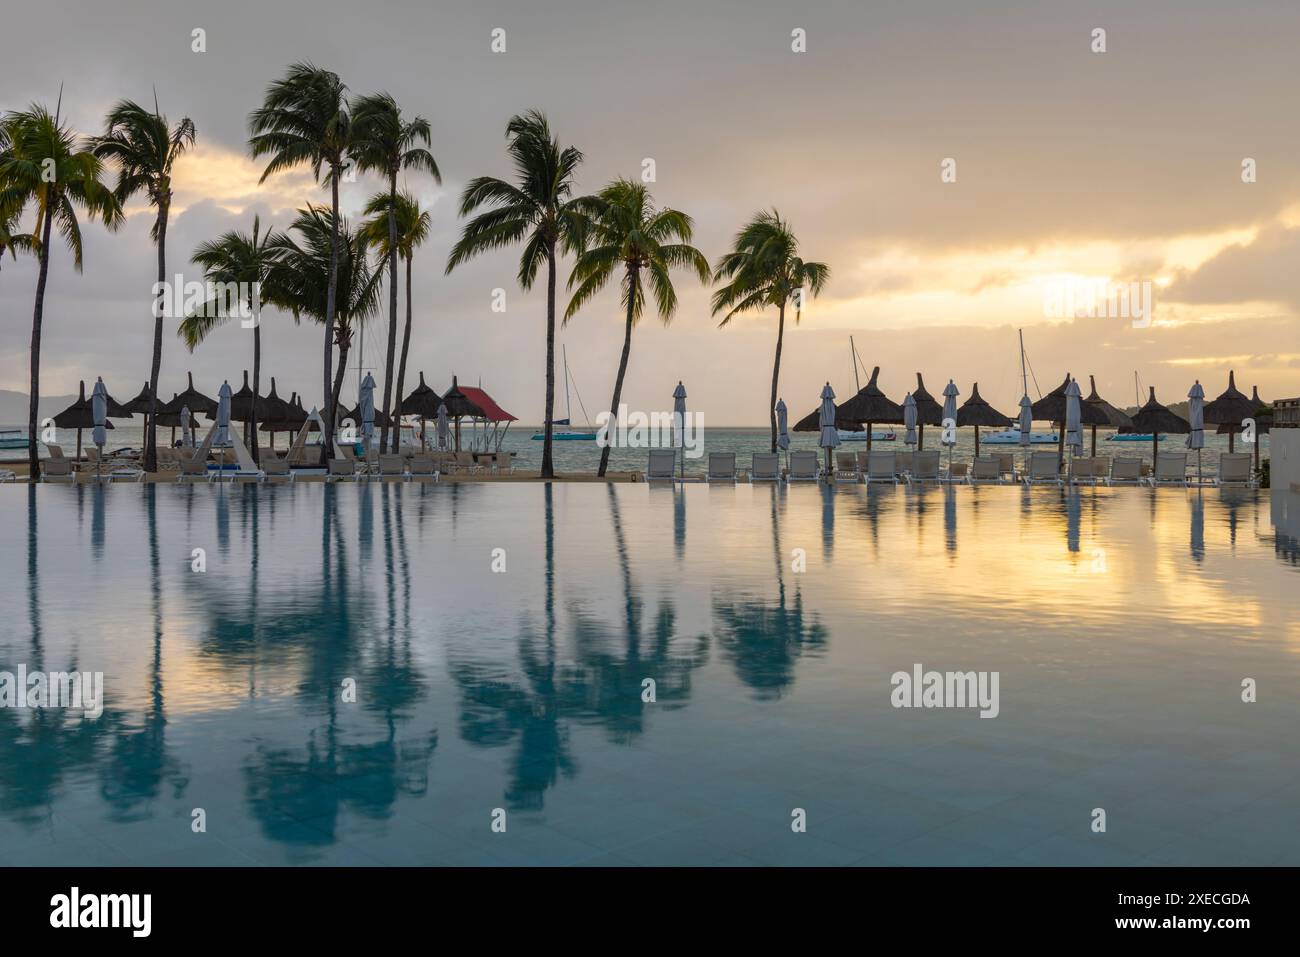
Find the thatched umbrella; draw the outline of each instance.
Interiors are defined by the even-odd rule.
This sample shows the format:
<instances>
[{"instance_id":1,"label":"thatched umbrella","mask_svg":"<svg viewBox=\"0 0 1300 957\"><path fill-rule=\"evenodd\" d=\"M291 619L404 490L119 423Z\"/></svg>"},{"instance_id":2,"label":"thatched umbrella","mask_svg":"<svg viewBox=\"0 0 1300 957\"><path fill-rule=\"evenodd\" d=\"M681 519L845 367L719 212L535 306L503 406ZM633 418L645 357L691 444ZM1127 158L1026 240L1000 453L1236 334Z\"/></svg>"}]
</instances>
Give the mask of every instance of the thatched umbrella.
<instances>
[{"instance_id":1,"label":"thatched umbrella","mask_svg":"<svg viewBox=\"0 0 1300 957\"><path fill-rule=\"evenodd\" d=\"M917 388L913 391L912 396L916 404L916 409L918 429L918 439L917 446L918 450L923 449L924 428L926 424L938 426L942 424L943 407L926 389L923 382L922 375L919 371L916 375L917 381Z\"/></svg>"},{"instance_id":2,"label":"thatched umbrella","mask_svg":"<svg viewBox=\"0 0 1300 957\"><path fill-rule=\"evenodd\" d=\"M957 426L975 426L975 455L979 456L979 427L990 427L1007 428L1012 420L1009 416L999 412L992 407L979 395L977 382L975 382L970 397L957 410Z\"/></svg>"},{"instance_id":3,"label":"thatched umbrella","mask_svg":"<svg viewBox=\"0 0 1300 957\"><path fill-rule=\"evenodd\" d=\"M356 422L359 430L363 422L362 410L360 404L350 409L342 409L339 414L339 422L349 418ZM373 415L373 423L376 428L383 429L388 427L391 421L389 416L386 415L376 406Z\"/></svg>"},{"instance_id":4,"label":"thatched umbrella","mask_svg":"<svg viewBox=\"0 0 1300 957\"><path fill-rule=\"evenodd\" d=\"M442 404L446 406L448 416L455 421L455 451L460 452L461 428L460 421L462 417L479 418L486 418L486 413L479 406L469 400L458 388L457 377L453 376L452 386L442 398Z\"/></svg>"},{"instance_id":5,"label":"thatched umbrella","mask_svg":"<svg viewBox=\"0 0 1300 957\"><path fill-rule=\"evenodd\" d=\"M183 407L179 407L174 411L168 411L172 402L160 404L155 419L155 425L159 427L169 427L171 431L171 445L175 446L176 430L184 424L182 415ZM194 430L198 429L199 423L191 411L189 427ZM177 398L177 394L173 393L173 401Z\"/></svg>"},{"instance_id":6,"label":"thatched umbrella","mask_svg":"<svg viewBox=\"0 0 1300 957\"><path fill-rule=\"evenodd\" d=\"M147 415L150 401L150 393L147 381L138 395L122 405L122 408L132 415L137 414Z\"/></svg>"},{"instance_id":7,"label":"thatched umbrella","mask_svg":"<svg viewBox=\"0 0 1300 957\"><path fill-rule=\"evenodd\" d=\"M1271 405L1261 400L1258 394L1258 387L1254 385L1251 400L1256 410L1249 415L1255 420L1254 465L1256 472L1260 467L1260 457L1261 453L1259 437L1270 433L1273 417ZM1239 424L1223 423L1216 430L1216 434L1228 434L1231 444L1234 433L1241 431Z\"/></svg>"},{"instance_id":8,"label":"thatched umbrella","mask_svg":"<svg viewBox=\"0 0 1300 957\"><path fill-rule=\"evenodd\" d=\"M216 413L218 405L217 401L197 391L193 385L192 372L187 372L187 389L183 392L174 395L172 400L160 407L157 424L162 424L162 417L165 413L170 420L174 415L177 425L180 421L180 414L183 408L188 408L193 417L201 413L207 415L210 420ZM172 441L174 445L176 425L173 425Z\"/></svg>"},{"instance_id":9,"label":"thatched umbrella","mask_svg":"<svg viewBox=\"0 0 1300 957\"><path fill-rule=\"evenodd\" d=\"M820 422L821 410L820 406L798 421L790 430L797 432L820 432L821 427ZM860 422L847 421L837 413L836 425L837 431L850 432L863 432L863 426Z\"/></svg>"},{"instance_id":10,"label":"thatched umbrella","mask_svg":"<svg viewBox=\"0 0 1300 957\"><path fill-rule=\"evenodd\" d=\"M92 404L86 395L84 379L80 383L79 399L64 410L54 416L54 424L60 428L75 429L77 434L76 457L78 461L81 457L82 445L82 433L84 429L90 429L95 427ZM110 429L114 428L111 422L105 421L105 428Z\"/></svg>"},{"instance_id":11,"label":"thatched umbrella","mask_svg":"<svg viewBox=\"0 0 1300 957\"><path fill-rule=\"evenodd\" d=\"M1140 433L1150 433L1153 437L1153 472L1155 467L1155 461L1158 457L1158 442L1161 434L1191 434L1191 424L1156 401L1154 387L1150 387L1150 396L1148 401L1132 418L1132 429Z\"/></svg>"},{"instance_id":12,"label":"thatched umbrella","mask_svg":"<svg viewBox=\"0 0 1300 957\"><path fill-rule=\"evenodd\" d=\"M1083 404L1092 408L1095 412L1099 412L1105 419L1104 423L1088 423L1091 427L1091 456L1096 457L1097 426L1103 424L1116 429L1132 427L1132 419L1126 413L1104 400L1098 395L1095 384L1095 376L1090 375L1090 386L1091 390L1088 396L1084 398Z\"/></svg>"},{"instance_id":13,"label":"thatched umbrella","mask_svg":"<svg viewBox=\"0 0 1300 957\"><path fill-rule=\"evenodd\" d=\"M873 368L869 382L855 395L838 407L837 416L839 420L864 423L868 451L871 447L873 424L904 424L904 412L900 405L887 398L877 385L877 381L880 370L878 366Z\"/></svg>"},{"instance_id":14,"label":"thatched umbrella","mask_svg":"<svg viewBox=\"0 0 1300 957\"><path fill-rule=\"evenodd\" d=\"M1235 373L1230 370L1228 388L1213 401L1206 403L1204 411L1205 422L1222 426L1229 426L1227 433L1229 437L1229 453L1233 452L1235 434L1242 430L1241 423L1243 419L1251 417L1258 411L1258 404L1235 388Z\"/></svg>"},{"instance_id":15,"label":"thatched umbrella","mask_svg":"<svg viewBox=\"0 0 1300 957\"><path fill-rule=\"evenodd\" d=\"M419 374L419 386L400 402L399 409L399 414L419 415L421 422L421 449L426 447L425 433L425 427L427 418L436 418L441 401L441 397L425 383L422 370Z\"/></svg>"},{"instance_id":16,"label":"thatched umbrella","mask_svg":"<svg viewBox=\"0 0 1300 957\"><path fill-rule=\"evenodd\" d=\"M273 427L269 429L263 427L267 421L275 425L283 423L287 431L287 421L293 411L288 403L277 395L275 376L271 378L271 388L267 395L259 398L258 405L258 413L259 431L266 431L270 433L271 441L271 447L274 448L274 437L277 429Z\"/></svg>"},{"instance_id":17,"label":"thatched umbrella","mask_svg":"<svg viewBox=\"0 0 1300 957\"><path fill-rule=\"evenodd\" d=\"M1067 373L1061 385L1031 405L1034 420L1051 422L1056 426L1058 433L1058 464L1064 463L1065 427L1067 404L1066 392L1071 382L1071 376ZM1080 425L1085 426L1105 426L1110 424L1106 415L1099 409L1083 401L1080 405ZM1095 451L1095 432L1094 434L1094 453Z\"/></svg>"}]
</instances>

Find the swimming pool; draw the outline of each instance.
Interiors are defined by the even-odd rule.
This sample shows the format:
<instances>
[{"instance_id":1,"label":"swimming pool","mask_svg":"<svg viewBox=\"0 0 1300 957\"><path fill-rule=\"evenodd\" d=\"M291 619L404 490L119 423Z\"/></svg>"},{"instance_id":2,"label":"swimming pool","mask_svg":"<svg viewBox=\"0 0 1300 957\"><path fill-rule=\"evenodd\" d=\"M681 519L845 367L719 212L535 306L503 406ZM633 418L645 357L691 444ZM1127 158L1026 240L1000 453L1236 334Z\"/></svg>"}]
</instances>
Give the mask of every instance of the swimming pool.
<instances>
[{"instance_id":1,"label":"swimming pool","mask_svg":"<svg viewBox=\"0 0 1300 957\"><path fill-rule=\"evenodd\" d=\"M1300 618L1294 614L1300 549L1271 526L1268 492L1209 490L799 487L464 483L445 486L0 488L6 614L0 625L0 671L103 673L102 715L0 707L0 864L114 864L885 864L1300 864ZM895 707L895 674L997 673L997 717L986 721L977 707ZM1258 700L1242 701L1247 678Z\"/></svg>"}]
</instances>

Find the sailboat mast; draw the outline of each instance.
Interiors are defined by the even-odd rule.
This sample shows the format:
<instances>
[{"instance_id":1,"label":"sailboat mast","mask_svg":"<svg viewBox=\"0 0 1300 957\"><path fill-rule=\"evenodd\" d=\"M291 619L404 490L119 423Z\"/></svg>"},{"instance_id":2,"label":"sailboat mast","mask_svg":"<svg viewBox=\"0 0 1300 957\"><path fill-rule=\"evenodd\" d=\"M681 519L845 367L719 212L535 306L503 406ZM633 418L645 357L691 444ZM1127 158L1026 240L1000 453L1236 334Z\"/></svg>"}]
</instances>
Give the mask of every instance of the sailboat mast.
<instances>
[{"instance_id":1,"label":"sailboat mast","mask_svg":"<svg viewBox=\"0 0 1300 957\"><path fill-rule=\"evenodd\" d=\"M562 345L562 351L564 364L565 374L566 406L566 420L567 418L571 427L572 425L572 420L570 404L570 400L569 371L567 363L567 345Z\"/></svg>"},{"instance_id":2,"label":"sailboat mast","mask_svg":"<svg viewBox=\"0 0 1300 957\"><path fill-rule=\"evenodd\" d=\"M856 349L854 342L853 336L850 336L851 354L853 365L853 369L855 377L855 391L860 391L860 384L858 372L858 363Z\"/></svg>"},{"instance_id":3,"label":"sailboat mast","mask_svg":"<svg viewBox=\"0 0 1300 957\"><path fill-rule=\"evenodd\" d=\"M1020 358L1022 369L1022 383L1023 395L1027 395L1027 376L1025 352L1023 342L1023 329L1018 329L1020 352Z\"/></svg>"}]
</instances>

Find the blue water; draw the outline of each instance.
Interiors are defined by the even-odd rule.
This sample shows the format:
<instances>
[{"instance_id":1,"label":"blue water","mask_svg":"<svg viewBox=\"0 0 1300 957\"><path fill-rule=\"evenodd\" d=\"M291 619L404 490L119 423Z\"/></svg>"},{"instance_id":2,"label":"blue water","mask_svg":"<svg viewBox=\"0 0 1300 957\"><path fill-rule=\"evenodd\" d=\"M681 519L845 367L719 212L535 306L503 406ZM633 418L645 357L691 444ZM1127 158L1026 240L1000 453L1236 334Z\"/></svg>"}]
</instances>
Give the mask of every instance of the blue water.
<instances>
[{"instance_id":1,"label":"blue water","mask_svg":"<svg viewBox=\"0 0 1300 957\"><path fill-rule=\"evenodd\" d=\"M63 711L0 710L0 864L1221 864L1300 864L1300 624L1294 614L1300 547L1273 526L1267 492L1205 490L695 486L486 484L440 486L0 487L0 580L9 583L0 631L0 669L103 671L106 703L98 720ZM927 669L998 671L1000 714L988 721L969 709L894 709L889 676L919 663ZM1242 702L1242 679L1258 682L1258 702ZM1106 810L1106 833L1093 833L1094 808ZM791 830L801 808L807 832Z\"/></svg>"}]
</instances>

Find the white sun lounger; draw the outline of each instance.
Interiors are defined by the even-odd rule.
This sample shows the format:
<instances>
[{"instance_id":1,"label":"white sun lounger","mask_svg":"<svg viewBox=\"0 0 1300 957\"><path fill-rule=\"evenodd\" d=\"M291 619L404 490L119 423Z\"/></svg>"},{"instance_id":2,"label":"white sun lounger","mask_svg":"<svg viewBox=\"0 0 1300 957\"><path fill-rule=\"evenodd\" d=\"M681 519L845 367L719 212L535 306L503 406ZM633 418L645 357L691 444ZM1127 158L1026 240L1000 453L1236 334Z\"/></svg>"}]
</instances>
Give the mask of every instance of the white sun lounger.
<instances>
[{"instance_id":1,"label":"white sun lounger","mask_svg":"<svg viewBox=\"0 0 1300 957\"><path fill-rule=\"evenodd\" d=\"M1117 457L1112 461L1108 485L1137 485L1142 484L1143 480L1141 472L1142 460L1135 457Z\"/></svg>"},{"instance_id":2,"label":"white sun lounger","mask_svg":"<svg viewBox=\"0 0 1300 957\"><path fill-rule=\"evenodd\" d=\"M49 483L58 483L73 484L77 480L73 472L71 460L61 456L47 459L41 463L42 467L41 481Z\"/></svg>"},{"instance_id":3,"label":"white sun lounger","mask_svg":"<svg viewBox=\"0 0 1300 957\"><path fill-rule=\"evenodd\" d=\"M357 469L357 463L355 458L346 457L341 459L330 459L328 463L328 471L326 477L326 482L331 483L335 481L360 481L361 475Z\"/></svg>"},{"instance_id":4,"label":"white sun lounger","mask_svg":"<svg viewBox=\"0 0 1300 957\"><path fill-rule=\"evenodd\" d=\"M940 452L936 450L914 452L912 468L907 478L910 484L923 484L927 482L939 483L941 481L940 474Z\"/></svg>"},{"instance_id":5,"label":"white sun lounger","mask_svg":"<svg viewBox=\"0 0 1300 957\"><path fill-rule=\"evenodd\" d=\"M1059 471L1058 453L1054 451L1031 451L1029 458L1029 466L1024 479L1025 484L1051 484L1060 485L1064 483Z\"/></svg>"},{"instance_id":6,"label":"white sun lounger","mask_svg":"<svg viewBox=\"0 0 1300 957\"><path fill-rule=\"evenodd\" d=\"M295 479L295 474L290 467L287 460L274 457L268 458L264 457L261 464L265 477L265 481L272 483L279 483L283 482L292 483Z\"/></svg>"},{"instance_id":7,"label":"white sun lounger","mask_svg":"<svg viewBox=\"0 0 1300 957\"><path fill-rule=\"evenodd\" d=\"M645 481L671 481L675 479L676 452L671 449L651 449L648 454L648 464L644 476Z\"/></svg>"},{"instance_id":8,"label":"white sun lounger","mask_svg":"<svg viewBox=\"0 0 1300 957\"><path fill-rule=\"evenodd\" d=\"M206 455L181 455L179 461L180 468L177 477L177 483L212 482L213 474L207 467Z\"/></svg>"},{"instance_id":9,"label":"white sun lounger","mask_svg":"<svg viewBox=\"0 0 1300 957\"><path fill-rule=\"evenodd\" d=\"M836 482L845 481L856 483L861 480L862 474L859 469L857 456L852 452L835 452L835 469L833 478Z\"/></svg>"},{"instance_id":10,"label":"white sun lounger","mask_svg":"<svg viewBox=\"0 0 1300 957\"><path fill-rule=\"evenodd\" d=\"M817 453L809 450L802 450L789 453L788 481L815 481L819 478L820 472Z\"/></svg>"},{"instance_id":11,"label":"white sun lounger","mask_svg":"<svg viewBox=\"0 0 1300 957\"><path fill-rule=\"evenodd\" d=\"M1002 477L1001 464L997 456L979 456L973 460L971 470L967 478L968 484L1002 484Z\"/></svg>"},{"instance_id":12,"label":"white sun lounger","mask_svg":"<svg viewBox=\"0 0 1300 957\"><path fill-rule=\"evenodd\" d=\"M1214 481L1215 486L1237 486L1250 487L1254 485L1252 465L1252 457L1250 453L1220 453L1218 474Z\"/></svg>"},{"instance_id":13,"label":"white sun lounger","mask_svg":"<svg viewBox=\"0 0 1300 957\"><path fill-rule=\"evenodd\" d=\"M781 482L779 453L753 453L750 477L750 482L768 481Z\"/></svg>"},{"instance_id":14,"label":"white sun lounger","mask_svg":"<svg viewBox=\"0 0 1300 957\"><path fill-rule=\"evenodd\" d=\"M370 477L380 481L395 479L401 481L410 480L406 470L406 460L399 454L380 454L378 462L378 471Z\"/></svg>"},{"instance_id":15,"label":"white sun lounger","mask_svg":"<svg viewBox=\"0 0 1300 957\"><path fill-rule=\"evenodd\" d=\"M709 452L706 480L710 482L736 482L736 460L735 453Z\"/></svg>"},{"instance_id":16,"label":"white sun lounger","mask_svg":"<svg viewBox=\"0 0 1300 957\"><path fill-rule=\"evenodd\" d=\"M409 480L416 482L438 482L440 475L437 460L431 455L412 455L409 461Z\"/></svg>"},{"instance_id":17,"label":"white sun lounger","mask_svg":"<svg viewBox=\"0 0 1300 957\"><path fill-rule=\"evenodd\" d=\"M898 480L896 469L896 457L893 451L873 451L868 453L867 469L865 477L866 484L882 483L897 484Z\"/></svg>"},{"instance_id":18,"label":"white sun lounger","mask_svg":"<svg viewBox=\"0 0 1300 957\"><path fill-rule=\"evenodd\" d=\"M1186 472L1187 458L1187 452L1177 453L1161 452L1156 459L1156 464L1153 474L1148 480L1152 487L1163 486L1176 486L1187 487L1188 483Z\"/></svg>"}]
</instances>

